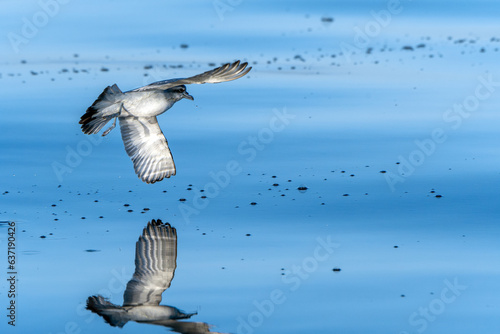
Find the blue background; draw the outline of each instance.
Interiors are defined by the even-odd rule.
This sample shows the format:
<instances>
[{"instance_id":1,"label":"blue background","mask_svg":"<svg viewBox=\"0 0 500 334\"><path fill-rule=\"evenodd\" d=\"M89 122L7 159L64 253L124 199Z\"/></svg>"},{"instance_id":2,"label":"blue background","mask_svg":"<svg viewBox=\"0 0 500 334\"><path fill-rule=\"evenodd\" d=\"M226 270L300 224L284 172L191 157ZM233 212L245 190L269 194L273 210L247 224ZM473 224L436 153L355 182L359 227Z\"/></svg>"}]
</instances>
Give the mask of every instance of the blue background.
<instances>
[{"instance_id":1,"label":"blue background","mask_svg":"<svg viewBox=\"0 0 500 334\"><path fill-rule=\"evenodd\" d=\"M123 291L134 270L135 243L149 219L162 219L178 229L178 267L171 287L164 293L163 303L199 313L192 320L214 324L214 331L237 333L423 333L498 333L500 314L498 283L500 277L499 142L500 85L484 86L484 81L499 82L499 1L401 1L393 8L390 1L64 1L3 1L0 5L0 89L1 110L0 221L16 221L18 288L16 328L9 327L4 314L0 323L1 333L109 333L118 331L83 308L88 296L100 293L121 305ZM162 79L189 76L238 59L249 62L253 68L248 76L230 83L187 87L195 102L184 100L158 118L177 165L177 175L153 185L143 184L136 176L117 129L105 138L83 135L77 120L107 85L115 83L124 91ZM214 187L212 174L224 171L229 161L236 161L242 170L226 184ZM329 238L339 246L325 259L315 257L320 238ZM165 328L129 322L120 332L164 332ZM258 309L278 289L287 298L267 313ZM277 112L292 115L287 125L266 137ZM0 279L0 299L3 315L8 304L6 279ZM7 226L0 223L0 253L7 253ZM202 208L195 205L202 189L215 189ZM464 104L470 109L461 114L453 109ZM252 136L259 139L259 148L249 146ZM449 284L456 283L462 288L450 294ZM241 321L254 325L242 330ZM252 148L255 157L241 151Z\"/></svg>"}]
</instances>

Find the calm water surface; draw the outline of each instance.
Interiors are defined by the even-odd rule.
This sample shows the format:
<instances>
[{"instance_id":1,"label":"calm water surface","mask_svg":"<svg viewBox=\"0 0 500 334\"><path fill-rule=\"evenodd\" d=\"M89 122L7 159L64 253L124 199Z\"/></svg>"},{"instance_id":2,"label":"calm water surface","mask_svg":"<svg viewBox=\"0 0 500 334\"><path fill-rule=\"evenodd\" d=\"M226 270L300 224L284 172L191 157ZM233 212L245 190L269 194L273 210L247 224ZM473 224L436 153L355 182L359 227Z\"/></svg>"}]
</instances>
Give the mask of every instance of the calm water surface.
<instances>
[{"instance_id":1,"label":"calm water surface","mask_svg":"<svg viewBox=\"0 0 500 334\"><path fill-rule=\"evenodd\" d=\"M0 241L3 265L0 289L1 333L161 333L168 328L186 333L222 332L227 333L499 333L498 280L500 276L499 150L500 94L498 3L490 1L401 1L399 7L391 7L384 1L281 2L194 1L189 4L147 2L47 2L2 2L0 79L2 104ZM158 119L177 163L177 176L152 185L143 184L136 176L117 129L105 137L83 135L78 126L79 117L107 85L115 83L124 91L161 79L193 75L238 58L254 66L248 77L230 83L187 87L195 102L184 100ZM129 321L120 329L109 325L102 317L85 309L88 297L100 295L119 306L136 268L136 244L146 225L154 219L169 223L177 230L176 272L160 303L197 315L179 322L149 324ZM8 298L8 222L16 222L16 299ZM8 324L7 309L13 299L16 307L15 327Z\"/></svg>"}]
</instances>

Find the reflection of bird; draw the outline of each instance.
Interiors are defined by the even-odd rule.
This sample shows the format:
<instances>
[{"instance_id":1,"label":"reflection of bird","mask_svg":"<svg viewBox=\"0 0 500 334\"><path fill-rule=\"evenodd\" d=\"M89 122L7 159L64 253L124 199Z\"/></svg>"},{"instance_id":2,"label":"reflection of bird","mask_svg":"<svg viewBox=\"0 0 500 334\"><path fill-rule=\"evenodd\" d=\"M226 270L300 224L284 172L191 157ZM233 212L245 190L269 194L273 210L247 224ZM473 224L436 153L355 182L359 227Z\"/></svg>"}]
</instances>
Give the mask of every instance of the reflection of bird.
<instances>
[{"instance_id":1,"label":"reflection of bird","mask_svg":"<svg viewBox=\"0 0 500 334\"><path fill-rule=\"evenodd\" d=\"M185 84L217 83L234 80L246 75L252 68L238 61L232 64L226 64L222 66L192 77L166 80L157 82L123 93L116 84L107 87L81 118L82 130L85 134L97 134L111 119L115 119L112 126L104 132L103 136L107 135L116 125L116 117L120 122L121 132L126 151L133 162L136 174L146 183L153 183L176 174L174 162L167 142L159 126L156 117L172 107L178 101L184 98L193 100L192 96L187 93Z\"/></svg>"},{"instance_id":2,"label":"reflection of bird","mask_svg":"<svg viewBox=\"0 0 500 334\"><path fill-rule=\"evenodd\" d=\"M123 307L113 304L101 296L90 296L87 301L87 309L102 316L109 325L123 327L128 321L145 322L165 321L175 323L175 319L186 319L197 313L185 313L174 307L160 305L162 293L170 286L176 266L177 241L176 230L168 224L163 225L161 221L152 220L144 230L136 245L135 271L132 278L128 283L124 295Z\"/></svg>"}]
</instances>

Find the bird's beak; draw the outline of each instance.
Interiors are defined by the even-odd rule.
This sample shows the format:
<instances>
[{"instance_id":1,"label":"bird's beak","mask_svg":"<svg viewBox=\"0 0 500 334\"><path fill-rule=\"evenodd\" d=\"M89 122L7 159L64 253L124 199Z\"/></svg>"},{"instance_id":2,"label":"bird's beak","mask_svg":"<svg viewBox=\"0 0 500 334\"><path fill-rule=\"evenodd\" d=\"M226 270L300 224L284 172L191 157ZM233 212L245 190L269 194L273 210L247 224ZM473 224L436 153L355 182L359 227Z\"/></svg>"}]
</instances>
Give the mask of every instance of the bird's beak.
<instances>
[{"instance_id":1,"label":"bird's beak","mask_svg":"<svg viewBox=\"0 0 500 334\"><path fill-rule=\"evenodd\" d=\"M183 93L183 97L190 100L194 100L194 99L187 91Z\"/></svg>"}]
</instances>

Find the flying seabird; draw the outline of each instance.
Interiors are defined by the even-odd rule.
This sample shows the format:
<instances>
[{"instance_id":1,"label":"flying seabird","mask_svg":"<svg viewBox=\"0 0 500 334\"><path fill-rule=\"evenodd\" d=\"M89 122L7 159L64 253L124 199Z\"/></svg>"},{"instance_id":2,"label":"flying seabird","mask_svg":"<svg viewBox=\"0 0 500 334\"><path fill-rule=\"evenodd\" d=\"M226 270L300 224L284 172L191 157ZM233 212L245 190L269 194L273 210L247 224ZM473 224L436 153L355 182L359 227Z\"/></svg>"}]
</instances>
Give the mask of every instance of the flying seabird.
<instances>
[{"instance_id":1,"label":"flying seabird","mask_svg":"<svg viewBox=\"0 0 500 334\"><path fill-rule=\"evenodd\" d=\"M175 164L166 139L160 128L156 117L169 109L178 101L184 98L191 100L195 100L186 90L186 84L218 83L235 80L244 76L252 69L245 63L237 61L232 64L228 63L212 70L187 78L179 78L160 81L129 91L122 92L116 84L107 87L81 118L80 122L82 130L85 134L97 134L110 120L114 119L112 126L103 132L102 136L106 136L115 126L118 118L125 149L134 164L135 172L141 180L147 183L155 183L176 174Z\"/></svg>"}]
</instances>

